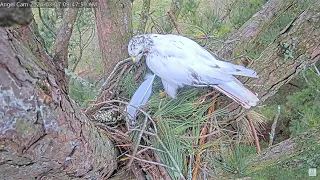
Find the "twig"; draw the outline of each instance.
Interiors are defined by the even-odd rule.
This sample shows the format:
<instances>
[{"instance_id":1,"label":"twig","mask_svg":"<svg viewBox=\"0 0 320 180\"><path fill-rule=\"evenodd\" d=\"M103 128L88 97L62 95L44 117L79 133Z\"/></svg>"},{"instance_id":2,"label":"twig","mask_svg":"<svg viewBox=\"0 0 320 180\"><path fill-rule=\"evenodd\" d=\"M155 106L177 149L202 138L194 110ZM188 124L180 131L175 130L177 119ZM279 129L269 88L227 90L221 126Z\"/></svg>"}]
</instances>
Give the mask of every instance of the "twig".
<instances>
[{"instance_id":1,"label":"twig","mask_svg":"<svg viewBox=\"0 0 320 180\"><path fill-rule=\"evenodd\" d=\"M115 84L114 88L114 92L117 92L119 82L121 78L118 77L123 77L122 76L125 72L127 70L128 64L125 64L120 72L119 74L118 72L118 76L117 74L118 78L116 80L114 84ZM112 95L110 99L114 98L115 97L115 93L112 93Z\"/></svg>"},{"instance_id":2,"label":"twig","mask_svg":"<svg viewBox=\"0 0 320 180\"><path fill-rule=\"evenodd\" d=\"M220 133L219 131L215 131L213 132L205 135L197 136L180 136L181 138L186 139L201 139L206 138L213 135Z\"/></svg>"},{"instance_id":3,"label":"twig","mask_svg":"<svg viewBox=\"0 0 320 180\"><path fill-rule=\"evenodd\" d=\"M259 154L261 153L261 149L260 146L259 141L256 130L250 118L246 115L246 119L247 119L251 128L252 134L254 138L257 151L258 155Z\"/></svg>"},{"instance_id":4,"label":"twig","mask_svg":"<svg viewBox=\"0 0 320 180\"><path fill-rule=\"evenodd\" d=\"M135 157L127 154L124 155L127 156L136 160L147 163L156 165L165 167L175 171L177 171L175 168L161 163L150 161L149 161Z\"/></svg>"},{"instance_id":5,"label":"twig","mask_svg":"<svg viewBox=\"0 0 320 180\"><path fill-rule=\"evenodd\" d=\"M127 165L127 167L130 167L134 159L133 157L136 155L141 139L145 129L147 125L147 123L148 117L146 116L144 120L143 125L140 132L139 131L139 135L138 138L133 147L132 157L130 159Z\"/></svg>"},{"instance_id":6,"label":"twig","mask_svg":"<svg viewBox=\"0 0 320 180\"><path fill-rule=\"evenodd\" d=\"M313 65L314 67L318 76L320 76L320 73L318 68L314 63Z\"/></svg>"},{"instance_id":7,"label":"twig","mask_svg":"<svg viewBox=\"0 0 320 180\"><path fill-rule=\"evenodd\" d=\"M39 17L45 27L47 28L54 38L56 38L56 33L46 24L46 20L43 19L41 12L41 8L39 7L38 6L38 11Z\"/></svg>"},{"instance_id":8,"label":"twig","mask_svg":"<svg viewBox=\"0 0 320 180\"><path fill-rule=\"evenodd\" d=\"M158 168L160 172L160 173L164 180L171 180L171 179L167 172L163 166L158 166ZM160 164L161 164L161 161L157 153L155 152L153 152L154 157L156 162Z\"/></svg>"},{"instance_id":9,"label":"twig","mask_svg":"<svg viewBox=\"0 0 320 180\"><path fill-rule=\"evenodd\" d=\"M189 154L189 158L188 169L187 176L187 180L190 180L192 177L192 165L194 154L192 153L193 154Z\"/></svg>"},{"instance_id":10,"label":"twig","mask_svg":"<svg viewBox=\"0 0 320 180\"><path fill-rule=\"evenodd\" d=\"M200 163L201 157L201 152L202 148L200 148L197 152L197 153L194 165L195 164L194 170L192 174L192 180L196 180L197 178L198 171ZM200 134L201 138L199 141L198 145L200 146L204 144L206 137L207 137L208 127L209 122L208 122L210 118L208 118ZM212 114L214 110L214 106L217 98L219 94L216 94L213 99L212 103L208 110L208 113L206 114ZM210 133L209 137L211 135ZM218 132L213 132L216 133Z\"/></svg>"},{"instance_id":11,"label":"twig","mask_svg":"<svg viewBox=\"0 0 320 180\"><path fill-rule=\"evenodd\" d=\"M138 34L143 33L144 33L146 28L147 22L148 19L150 14L149 13L151 0L143 0L143 4L142 6L140 18L138 27L137 32Z\"/></svg>"},{"instance_id":12,"label":"twig","mask_svg":"<svg viewBox=\"0 0 320 180\"><path fill-rule=\"evenodd\" d=\"M141 166L146 173L146 176L150 177L150 179L160 179L161 175L161 174L158 167L161 167L159 166L149 165L145 165L145 163L141 163ZM149 152L146 152L142 155L138 157L148 161L155 162L154 158L151 158Z\"/></svg>"},{"instance_id":13,"label":"twig","mask_svg":"<svg viewBox=\"0 0 320 180\"><path fill-rule=\"evenodd\" d=\"M197 180L197 176L199 168L201 157L201 152L202 148L200 148L197 152L194 165L194 169L192 175L192 180ZM207 134L208 130L207 126L208 126L209 123L208 122L209 119L207 119L207 120L201 131L200 136L205 136ZM216 99L216 97L213 101L211 106L209 107L208 112L207 114L211 114L214 110L214 106ZM205 141L206 137L201 137L198 143L199 146L203 145Z\"/></svg>"},{"instance_id":14,"label":"twig","mask_svg":"<svg viewBox=\"0 0 320 180\"><path fill-rule=\"evenodd\" d=\"M140 146L138 147L146 148L157 151L164 153L166 153L166 152L160 149L155 148L151 146L138 145Z\"/></svg>"},{"instance_id":15,"label":"twig","mask_svg":"<svg viewBox=\"0 0 320 180\"><path fill-rule=\"evenodd\" d=\"M79 57L76 57L76 63L75 61L74 65L72 69L72 72L75 72L75 70L77 67L82 58L83 52L93 39L95 37L92 35L96 34L93 32L95 32L95 28L91 28L89 27L84 30L81 33L80 27L78 23L76 23L77 28L79 35ZM89 36L86 41L85 41L82 46L82 35L84 35L90 28L91 30L91 32ZM80 18L83 13L83 11L81 11L78 16L78 20Z\"/></svg>"},{"instance_id":16,"label":"twig","mask_svg":"<svg viewBox=\"0 0 320 180\"><path fill-rule=\"evenodd\" d=\"M165 33L164 29L160 26L157 24L159 24L156 20L151 17L153 16L150 16L150 18L152 22L153 26L151 26L151 32L153 32L153 29L154 27L156 32L161 34Z\"/></svg>"},{"instance_id":17,"label":"twig","mask_svg":"<svg viewBox=\"0 0 320 180\"><path fill-rule=\"evenodd\" d=\"M98 95L101 94L102 91L105 90L105 89L109 82L115 74L116 72L122 64L126 63L131 61L131 58L127 58L123 60L122 60L117 63L112 71L109 75L105 82L102 85L98 92L99 92ZM103 79L102 77L101 79Z\"/></svg>"},{"instance_id":18,"label":"twig","mask_svg":"<svg viewBox=\"0 0 320 180\"><path fill-rule=\"evenodd\" d=\"M110 99L109 97L111 97L113 93L112 90L117 86L115 85L117 84L113 83L108 87L110 88L106 89L100 94L99 95L94 101L96 103L104 99L101 98L103 98L107 99L105 98L107 95L111 95L107 97Z\"/></svg>"},{"instance_id":19,"label":"twig","mask_svg":"<svg viewBox=\"0 0 320 180\"><path fill-rule=\"evenodd\" d=\"M146 69L146 65L141 65L136 71L134 77L134 81L137 81L140 77L145 71Z\"/></svg>"},{"instance_id":20,"label":"twig","mask_svg":"<svg viewBox=\"0 0 320 180\"><path fill-rule=\"evenodd\" d=\"M275 131L278 119L279 119L281 107L279 104L278 107L277 113L275 117L272 125L270 134L269 147L272 146L275 134Z\"/></svg>"},{"instance_id":21,"label":"twig","mask_svg":"<svg viewBox=\"0 0 320 180\"><path fill-rule=\"evenodd\" d=\"M182 34L181 30L178 24L177 23L176 19L173 14L171 10L170 10L166 13L168 13L169 17L173 24L178 33L178 34Z\"/></svg>"}]
</instances>

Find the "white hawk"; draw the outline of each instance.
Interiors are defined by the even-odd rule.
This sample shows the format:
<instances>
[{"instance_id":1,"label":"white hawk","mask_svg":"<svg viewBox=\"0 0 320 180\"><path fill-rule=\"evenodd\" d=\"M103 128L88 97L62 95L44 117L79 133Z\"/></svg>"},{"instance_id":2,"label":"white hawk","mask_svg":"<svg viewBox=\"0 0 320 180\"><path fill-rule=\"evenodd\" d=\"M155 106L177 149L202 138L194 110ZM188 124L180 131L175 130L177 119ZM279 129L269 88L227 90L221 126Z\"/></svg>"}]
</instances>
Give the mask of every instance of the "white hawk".
<instances>
[{"instance_id":1,"label":"white hawk","mask_svg":"<svg viewBox=\"0 0 320 180\"><path fill-rule=\"evenodd\" d=\"M172 98L176 98L178 88L184 87L185 85L199 87L203 87L208 86L213 87L218 90L244 107L249 108L256 105L259 100L256 94L247 88L238 80L233 75L253 77L257 77L257 73L253 70L240 65L236 65L231 63L219 60L194 41L185 37L177 35L144 34L135 36L130 41L128 47L128 52L134 62L138 62L144 54L145 55L147 65L156 75L160 77L166 93Z\"/></svg>"}]
</instances>

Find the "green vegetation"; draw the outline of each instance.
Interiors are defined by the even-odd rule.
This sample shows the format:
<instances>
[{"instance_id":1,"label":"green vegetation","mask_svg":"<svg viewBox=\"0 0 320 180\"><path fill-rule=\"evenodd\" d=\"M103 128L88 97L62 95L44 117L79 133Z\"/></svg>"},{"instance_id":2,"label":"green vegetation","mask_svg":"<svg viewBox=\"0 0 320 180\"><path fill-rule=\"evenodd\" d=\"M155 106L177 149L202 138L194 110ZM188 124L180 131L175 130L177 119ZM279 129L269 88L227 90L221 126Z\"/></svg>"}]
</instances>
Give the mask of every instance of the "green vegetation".
<instances>
[{"instance_id":1,"label":"green vegetation","mask_svg":"<svg viewBox=\"0 0 320 180\"><path fill-rule=\"evenodd\" d=\"M283 29L285 29L291 21L295 19L296 16L302 12L309 6L312 1L313 0L302 0L298 3L291 7L283 13L282 13L275 18L264 30L259 37L254 40L251 44L253 45L247 49L249 49L247 55L252 58L254 59L258 58L264 49L272 42L273 42ZM293 52L288 51L284 51L284 54L286 59L290 57L291 57ZM285 47L290 45L283 44L284 49L286 49L287 48Z\"/></svg>"},{"instance_id":2,"label":"green vegetation","mask_svg":"<svg viewBox=\"0 0 320 180\"><path fill-rule=\"evenodd\" d=\"M161 96L158 91L163 90L160 80L156 79L151 97L147 104L146 110L154 117L157 130L157 136L151 136L148 143L154 147L163 164L167 165L166 170L173 179L179 177L179 170L184 174L190 174L190 164L187 158L194 155L200 150L207 150L202 153L203 159L208 163L210 174L215 177L227 179L241 177L252 177L252 179L299 179L308 178L308 167L320 167L320 147L316 145L311 146L298 156L290 157L261 170L253 170L245 164L257 152L252 143L251 131L245 118L234 123L217 117L228 117L227 109L215 109L213 113L208 115L207 111L213 101L212 96L201 98L208 92L208 88L184 88L180 90L177 100ZM303 71L296 79L292 80L291 85L286 85L275 95L264 104L254 109L256 114L266 117L253 119L257 129L260 122L266 119L273 120L279 104L282 108L276 131L275 144L290 137L294 137L317 126L320 126L320 76L313 66ZM184 35L196 40L208 49L218 46L231 31L239 28L267 1L263 0L245 0L233 1L222 6L228 11L222 13L208 0L186 0L180 6L180 13L177 20ZM94 99L99 88L94 85L97 79L92 74L78 75L89 67L99 74L102 70L99 61L100 55L96 45L98 40L89 33L94 28L92 12L83 10L79 14L69 48L69 61L72 67L80 57L79 71L69 72L69 81L70 95L82 107L88 107L88 100ZM266 25L260 35L253 40L245 55L253 59L258 58L266 47L273 42L282 30L299 14L310 4L311 0L301 0L283 13L278 15L270 24ZM146 28L146 32L161 33L175 33L176 31L167 16L171 1L151 0L150 16ZM54 36L48 27L55 31L59 24L61 16L51 9L43 9L42 15L47 25L42 23L37 15L38 11L34 9L40 33L44 39L49 53L52 46ZM119 80L117 88L119 99L128 101L143 79L134 80L135 73L133 69L129 70ZM213 135L208 138L205 144L198 146L199 134L207 119L209 119L214 131L219 131L219 135ZM134 29L138 27L142 0L135 0L133 9ZM289 60L295 53L288 48L288 44L282 44L284 49L284 60ZM262 134L268 134L271 129L260 128ZM81 52L85 41L92 42ZM261 144L263 148L267 148L267 142L262 139ZM132 137L134 142L137 137L136 132ZM139 122L143 122L143 116L139 116ZM309 144L300 143L305 147ZM265 123L272 124L271 120ZM78 39L81 34L82 39Z\"/></svg>"},{"instance_id":3,"label":"green vegetation","mask_svg":"<svg viewBox=\"0 0 320 180\"><path fill-rule=\"evenodd\" d=\"M267 0L239 0L232 3L231 7L230 20L231 24L236 28L238 28L242 26L245 22L251 18L254 13L257 12L266 1Z\"/></svg>"},{"instance_id":4,"label":"green vegetation","mask_svg":"<svg viewBox=\"0 0 320 180\"><path fill-rule=\"evenodd\" d=\"M97 90L94 85L87 80L80 77L74 73L70 71L66 71L68 72L66 73L69 78L69 95L78 103L80 107L88 107L89 103L88 100L92 100L94 99L96 94L97 94Z\"/></svg>"}]
</instances>

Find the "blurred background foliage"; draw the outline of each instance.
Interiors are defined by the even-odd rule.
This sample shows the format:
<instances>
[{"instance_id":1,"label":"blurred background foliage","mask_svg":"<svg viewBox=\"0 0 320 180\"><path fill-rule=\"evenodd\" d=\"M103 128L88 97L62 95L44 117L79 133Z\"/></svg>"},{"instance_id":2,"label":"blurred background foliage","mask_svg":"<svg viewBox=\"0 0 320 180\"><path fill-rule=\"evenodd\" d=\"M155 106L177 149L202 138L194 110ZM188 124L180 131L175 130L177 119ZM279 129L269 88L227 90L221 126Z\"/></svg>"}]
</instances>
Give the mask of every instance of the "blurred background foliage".
<instances>
[{"instance_id":1,"label":"blurred background foliage","mask_svg":"<svg viewBox=\"0 0 320 180\"><path fill-rule=\"evenodd\" d=\"M245 177L248 169L245 164L246 159L256 151L252 143L251 131L246 120L232 124L218 118L229 115L225 109L215 109L212 114L206 116L206 111L211 106L212 98L201 103L201 97L211 91L207 88L185 88L180 91L177 100L161 96L158 92L163 89L160 80L156 79L152 95L148 103L148 110L157 121L158 131L158 136L150 140L153 146L161 151L157 152L163 163L174 168L174 160L179 167L181 172L188 173L190 166L186 158L194 155L200 150L207 164L202 171L209 173L211 177ZM281 112L276 130L275 143L285 140L320 124L320 75L316 65L306 69L288 84L282 87L278 93L253 110L255 127L259 130L259 135L262 147L267 147L271 125L279 105L281 108ZM180 12L175 16L183 35L193 39L209 50L221 45L229 33L238 29L256 12L262 7L266 0L184 0L176 5ZM70 41L69 52L69 82L70 96L84 108L88 107L89 101L95 98L102 82L99 75L102 71L96 29L94 22L94 15L91 9L81 9ZM310 0L300 0L298 4L285 13L278 15L263 31L259 37L254 40L246 55L253 59L258 58L261 53L292 20L310 4ZM150 8L145 30L146 33L177 33L166 13L171 6L173 1L169 0L151 0ZM55 33L61 22L63 12L59 9L42 9L33 9L36 21L41 35L45 41L46 48L50 54L55 37ZM128 101L143 79L143 76L136 82L133 71L127 71L119 81L120 99ZM199 147L197 146L199 133L207 118L210 118L217 135L212 136L207 142ZM136 32L140 22L143 0L135 0L132 7L134 32ZM294 172L285 168L283 174L272 178L292 177L301 171ZM178 178L177 170L166 168L172 178ZM265 179L262 174L251 174L258 179ZM271 169L263 173L275 174L276 169ZM166 153L162 153L166 148L170 151L171 157ZM303 164L300 168L309 166L309 162ZM235 127L232 131L229 126ZM201 177L206 175L202 172ZM307 158L306 155L300 158Z\"/></svg>"}]
</instances>

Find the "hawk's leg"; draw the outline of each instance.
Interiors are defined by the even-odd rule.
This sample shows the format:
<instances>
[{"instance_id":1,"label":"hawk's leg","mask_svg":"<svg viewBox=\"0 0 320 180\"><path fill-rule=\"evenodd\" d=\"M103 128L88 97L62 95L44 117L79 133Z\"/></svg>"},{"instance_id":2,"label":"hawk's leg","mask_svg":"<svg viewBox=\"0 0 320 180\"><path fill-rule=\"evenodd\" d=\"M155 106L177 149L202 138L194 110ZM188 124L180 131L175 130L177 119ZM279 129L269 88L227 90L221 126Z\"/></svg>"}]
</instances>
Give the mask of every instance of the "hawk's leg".
<instances>
[{"instance_id":1,"label":"hawk's leg","mask_svg":"<svg viewBox=\"0 0 320 180\"><path fill-rule=\"evenodd\" d=\"M177 91L179 87L178 85L173 83L169 83L169 82L163 79L162 78L162 83L164 87L166 93L171 97L175 99L177 94Z\"/></svg>"},{"instance_id":2,"label":"hawk's leg","mask_svg":"<svg viewBox=\"0 0 320 180\"><path fill-rule=\"evenodd\" d=\"M168 95L165 91L161 90L159 90L159 94L161 98L164 98L168 96Z\"/></svg>"}]
</instances>

